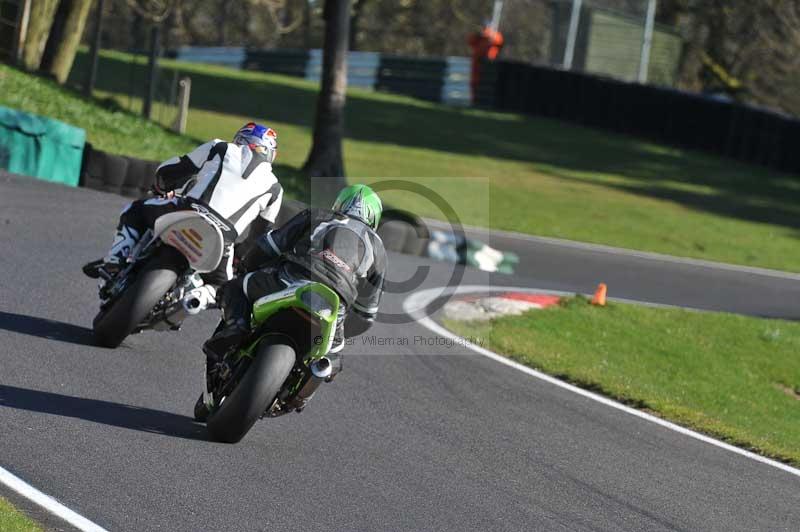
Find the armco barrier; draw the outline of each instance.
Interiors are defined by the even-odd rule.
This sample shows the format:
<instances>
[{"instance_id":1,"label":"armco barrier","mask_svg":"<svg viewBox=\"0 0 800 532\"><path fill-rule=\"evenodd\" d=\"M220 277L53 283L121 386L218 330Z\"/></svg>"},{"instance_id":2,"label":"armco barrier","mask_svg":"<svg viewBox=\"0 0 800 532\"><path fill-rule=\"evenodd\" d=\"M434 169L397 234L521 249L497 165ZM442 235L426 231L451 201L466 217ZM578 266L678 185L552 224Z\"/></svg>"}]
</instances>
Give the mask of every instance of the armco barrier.
<instances>
[{"instance_id":1,"label":"armco barrier","mask_svg":"<svg viewBox=\"0 0 800 532\"><path fill-rule=\"evenodd\" d=\"M377 74L380 62L380 54L373 52L360 52L354 51L348 53L347 63L348 69L348 86L369 89L374 89ZM318 49L310 50L309 60L306 66L306 79L313 81L318 81L321 79L322 67L322 50Z\"/></svg>"},{"instance_id":2,"label":"armco barrier","mask_svg":"<svg viewBox=\"0 0 800 532\"><path fill-rule=\"evenodd\" d=\"M214 64L236 68L241 68L245 61L246 53L244 47L213 47L191 46L185 46L172 51L168 51L166 55L171 58L181 61Z\"/></svg>"},{"instance_id":3,"label":"armco barrier","mask_svg":"<svg viewBox=\"0 0 800 532\"><path fill-rule=\"evenodd\" d=\"M242 66L244 69L253 70L300 77L306 77L311 54L309 50L247 50L244 62Z\"/></svg>"},{"instance_id":4,"label":"armco barrier","mask_svg":"<svg viewBox=\"0 0 800 532\"><path fill-rule=\"evenodd\" d=\"M354 51L348 53L348 86L394 92L433 101L466 106L470 100L469 88L470 60L465 57L449 57L432 59L384 55L374 52L362 52ZM183 47L168 52L166 56L183 61L216 64L300 77L313 81L320 80L322 67L322 50L260 49L247 49L240 47Z\"/></svg>"},{"instance_id":5,"label":"armco barrier","mask_svg":"<svg viewBox=\"0 0 800 532\"><path fill-rule=\"evenodd\" d=\"M348 56L348 83L350 87L396 92L433 101L462 106L470 103L469 81L470 73L470 59L465 57L450 57L435 59L389 56L373 52L350 52ZM182 47L165 53L166 57L185 62L213 64L305 78L310 81L320 81L322 67L322 51L318 49L306 50L247 49L240 47ZM141 95L141 90L146 84L146 58L140 54L134 64L120 58L103 55L100 59L99 71L104 72L97 80L97 89L116 93ZM165 94L172 90L171 81L179 78L181 68L163 65L160 71L158 91ZM87 53L79 52L69 81L79 85L88 66ZM218 74L193 72L191 76L198 84L220 82ZM193 100L200 96L193 93Z\"/></svg>"},{"instance_id":6,"label":"armco barrier","mask_svg":"<svg viewBox=\"0 0 800 532\"><path fill-rule=\"evenodd\" d=\"M447 70L447 62L442 59L423 59L389 56L381 56L375 88L381 90L411 96L430 101L441 101Z\"/></svg>"}]
</instances>

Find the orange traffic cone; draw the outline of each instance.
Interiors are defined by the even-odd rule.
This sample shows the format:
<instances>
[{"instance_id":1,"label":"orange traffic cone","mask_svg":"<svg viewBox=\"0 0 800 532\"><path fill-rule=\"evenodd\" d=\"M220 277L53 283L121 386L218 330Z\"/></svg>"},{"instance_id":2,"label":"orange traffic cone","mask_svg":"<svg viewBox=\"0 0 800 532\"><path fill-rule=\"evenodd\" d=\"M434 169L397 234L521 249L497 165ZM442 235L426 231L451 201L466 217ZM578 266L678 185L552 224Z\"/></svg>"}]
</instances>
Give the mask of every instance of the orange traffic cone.
<instances>
[{"instance_id":1,"label":"orange traffic cone","mask_svg":"<svg viewBox=\"0 0 800 532\"><path fill-rule=\"evenodd\" d=\"M597 288L593 298L591 301L591 304L601 306L606 306L607 287L605 283L600 283Z\"/></svg>"}]
</instances>

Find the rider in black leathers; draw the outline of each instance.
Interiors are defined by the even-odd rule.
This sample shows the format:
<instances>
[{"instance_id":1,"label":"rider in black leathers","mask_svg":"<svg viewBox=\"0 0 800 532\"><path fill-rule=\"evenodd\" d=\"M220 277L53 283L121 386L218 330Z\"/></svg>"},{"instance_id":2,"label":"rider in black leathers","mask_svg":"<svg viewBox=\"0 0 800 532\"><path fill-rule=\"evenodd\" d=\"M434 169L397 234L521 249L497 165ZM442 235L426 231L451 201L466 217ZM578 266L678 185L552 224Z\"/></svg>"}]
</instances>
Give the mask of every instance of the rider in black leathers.
<instances>
[{"instance_id":1,"label":"rider in black leathers","mask_svg":"<svg viewBox=\"0 0 800 532\"><path fill-rule=\"evenodd\" d=\"M339 295L341 303L333 345L328 355L332 362L334 374L341 370L341 358L339 354L345 343L345 338L362 334L372 325L378 312L382 292L387 261L383 244L376 232L382 208L379 198L370 188L363 185L353 185L341 191L331 210L323 209L309 209L298 214L281 227L263 234L257 241L257 247L243 258L246 268L255 270L224 285L221 300L223 312L222 328L203 345L209 372L230 349L238 345L250 331L250 316L253 302L264 296L281 290L293 282L300 280L310 280L326 284Z\"/></svg>"}]
</instances>

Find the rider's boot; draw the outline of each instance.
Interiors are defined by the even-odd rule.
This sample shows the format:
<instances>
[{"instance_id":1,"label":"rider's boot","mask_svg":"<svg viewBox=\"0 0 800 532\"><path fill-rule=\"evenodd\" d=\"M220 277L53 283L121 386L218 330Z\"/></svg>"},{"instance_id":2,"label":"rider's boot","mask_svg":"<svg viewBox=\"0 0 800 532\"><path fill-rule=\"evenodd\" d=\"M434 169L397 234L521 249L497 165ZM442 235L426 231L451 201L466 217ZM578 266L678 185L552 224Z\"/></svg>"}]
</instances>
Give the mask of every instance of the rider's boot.
<instances>
[{"instance_id":1,"label":"rider's boot","mask_svg":"<svg viewBox=\"0 0 800 532\"><path fill-rule=\"evenodd\" d=\"M83 266L83 270L84 274L91 278L99 278L101 268L109 275L113 275L123 268L125 261L140 238L139 232L135 229L126 225L121 225L117 230L111 248L105 257L99 260L93 261Z\"/></svg>"},{"instance_id":2,"label":"rider's boot","mask_svg":"<svg viewBox=\"0 0 800 532\"><path fill-rule=\"evenodd\" d=\"M244 292L242 283L235 280L223 286L220 301L223 311L223 321L213 336L203 344L203 350L210 362L221 362L229 351L239 345L250 332L250 318L251 306L247 297Z\"/></svg>"},{"instance_id":3,"label":"rider's boot","mask_svg":"<svg viewBox=\"0 0 800 532\"><path fill-rule=\"evenodd\" d=\"M109 251L103 260L105 264L109 266L114 265L121 266L130 254L140 237L139 231L132 227L125 225L120 225L116 232L114 240Z\"/></svg>"},{"instance_id":4,"label":"rider's boot","mask_svg":"<svg viewBox=\"0 0 800 532\"><path fill-rule=\"evenodd\" d=\"M203 351L206 355L208 361L215 363L222 361L227 353L240 344L250 332L250 327L248 321L243 318L236 318L230 321L226 320L222 328L203 344Z\"/></svg>"}]
</instances>

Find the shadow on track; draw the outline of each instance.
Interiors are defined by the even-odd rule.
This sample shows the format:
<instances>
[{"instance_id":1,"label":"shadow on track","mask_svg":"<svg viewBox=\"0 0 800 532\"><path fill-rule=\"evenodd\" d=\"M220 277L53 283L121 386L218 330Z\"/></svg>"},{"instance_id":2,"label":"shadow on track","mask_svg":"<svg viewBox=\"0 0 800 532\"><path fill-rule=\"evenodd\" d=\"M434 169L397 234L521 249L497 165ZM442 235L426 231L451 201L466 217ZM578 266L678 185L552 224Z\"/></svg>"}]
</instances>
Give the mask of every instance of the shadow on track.
<instances>
[{"instance_id":1,"label":"shadow on track","mask_svg":"<svg viewBox=\"0 0 800 532\"><path fill-rule=\"evenodd\" d=\"M0 329L27 335L85 346L95 346L92 330L87 328L54 320L0 311Z\"/></svg>"},{"instance_id":2,"label":"shadow on track","mask_svg":"<svg viewBox=\"0 0 800 532\"><path fill-rule=\"evenodd\" d=\"M86 420L102 424L167 436L203 441L207 441L205 429L188 417L161 411L105 401L68 396L54 393L33 390L4 385L0 385L0 407L13 408Z\"/></svg>"}]
</instances>

